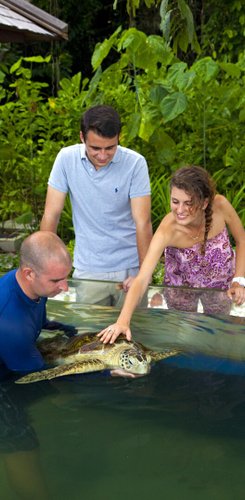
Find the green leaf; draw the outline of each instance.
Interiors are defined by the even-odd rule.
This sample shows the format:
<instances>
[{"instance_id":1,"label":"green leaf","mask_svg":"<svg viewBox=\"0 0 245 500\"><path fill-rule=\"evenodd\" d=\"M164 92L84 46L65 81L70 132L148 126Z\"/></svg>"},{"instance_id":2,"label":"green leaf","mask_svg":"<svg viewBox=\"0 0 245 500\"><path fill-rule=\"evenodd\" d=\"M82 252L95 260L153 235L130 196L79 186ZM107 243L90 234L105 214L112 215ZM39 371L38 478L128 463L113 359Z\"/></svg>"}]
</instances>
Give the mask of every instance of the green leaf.
<instances>
[{"instance_id":1,"label":"green leaf","mask_svg":"<svg viewBox=\"0 0 245 500\"><path fill-rule=\"evenodd\" d=\"M192 68L197 74L199 78L203 83L207 83L217 75L219 71L219 65L213 60L209 57L206 57L202 59L193 64Z\"/></svg>"},{"instance_id":2,"label":"green leaf","mask_svg":"<svg viewBox=\"0 0 245 500\"><path fill-rule=\"evenodd\" d=\"M147 36L143 32L138 30L135 28L131 28L124 32L124 33L119 42L118 46L119 50L124 49L130 49L131 53L136 53L140 48L140 47L144 46L147 40Z\"/></svg>"},{"instance_id":3,"label":"green leaf","mask_svg":"<svg viewBox=\"0 0 245 500\"><path fill-rule=\"evenodd\" d=\"M46 63L50 62L51 58L51 55L46 56L48 57L43 58L43 57L39 55L37 56L25 57L22 59L28 62L45 63Z\"/></svg>"},{"instance_id":4,"label":"green leaf","mask_svg":"<svg viewBox=\"0 0 245 500\"><path fill-rule=\"evenodd\" d=\"M30 211L28 211L15 218L15 222L18 224L28 225L33 223L34 216L32 212Z\"/></svg>"},{"instance_id":5,"label":"green leaf","mask_svg":"<svg viewBox=\"0 0 245 500\"><path fill-rule=\"evenodd\" d=\"M187 99L185 95L180 92L176 92L166 97L161 101L160 105L160 109L164 119L165 123L166 123L174 119L186 110L187 106Z\"/></svg>"},{"instance_id":6,"label":"green leaf","mask_svg":"<svg viewBox=\"0 0 245 500\"><path fill-rule=\"evenodd\" d=\"M151 138L151 144L152 148L156 151L156 158L158 163L162 165L168 164L171 165L174 160L176 156L177 151L176 144L172 137L167 133L163 129L163 127L159 127L153 134Z\"/></svg>"},{"instance_id":7,"label":"green leaf","mask_svg":"<svg viewBox=\"0 0 245 500\"><path fill-rule=\"evenodd\" d=\"M150 55L151 59L155 61L155 63L160 62L166 65L170 64L173 58L173 54L171 49L164 39L161 37L157 35L149 35L147 41L147 46L149 47L150 51Z\"/></svg>"},{"instance_id":8,"label":"green leaf","mask_svg":"<svg viewBox=\"0 0 245 500\"><path fill-rule=\"evenodd\" d=\"M162 219L170 210L170 199L169 180L168 175L164 174L160 176L158 175L151 179L151 188L152 208L153 226L154 230L156 230Z\"/></svg>"},{"instance_id":9,"label":"green leaf","mask_svg":"<svg viewBox=\"0 0 245 500\"><path fill-rule=\"evenodd\" d=\"M150 91L150 99L153 103L153 104L157 106L160 104L164 97L165 97L170 94L169 93L167 90L167 89L160 85L156 85L152 87Z\"/></svg>"},{"instance_id":10,"label":"green leaf","mask_svg":"<svg viewBox=\"0 0 245 500\"><path fill-rule=\"evenodd\" d=\"M128 143L129 142L130 142L138 136L139 130L140 125L141 117L140 113L131 113L127 121L126 125L123 126L122 130L121 135L126 137Z\"/></svg>"},{"instance_id":11,"label":"green leaf","mask_svg":"<svg viewBox=\"0 0 245 500\"><path fill-rule=\"evenodd\" d=\"M244 108L240 111L239 116L239 121L241 122L245 122L245 108Z\"/></svg>"},{"instance_id":12,"label":"green leaf","mask_svg":"<svg viewBox=\"0 0 245 500\"><path fill-rule=\"evenodd\" d=\"M16 63L11 66L10 71L11 74L18 70L20 67L22 62L22 58L20 58Z\"/></svg>"},{"instance_id":13,"label":"green leaf","mask_svg":"<svg viewBox=\"0 0 245 500\"><path fill-rule=\"evenodd\" d=\"M185 26L179 33L176 37L175 42L175 44L178 44L181 50L186 53L190 42L190 40L187 28Z\"/></svg>"},{"instance_id":14,"label":"green leaf","mask_svg":"<svg viewBox=\"0 0 245 500\"><path fill-rule=\"evenodd\" d=\"M186 89L190 87L196 75L195 72L191 71L188 70L187 64L183 62L179 62L174 64L169 68L167 76L167 80L171 82L171 84L176 86L180 91Z\"/></svg>"},{"instance_id":15,"label":"green leaf","mask_svg":"<svg viewBox=\"0 0 245 500\"><path fill-rule=\"evenodd\" d=\"M138 135L141 138L145 141L148 142L153 133L156 129L158 127L158 123L156 119L158 114L157 110L152 109L146 106L142 109L142 116Z\"/></svg>"},{"instance_id":16,"label":"green leaf","mask_svg":"<svg viewBox=\"0 0 245 500\"><path fill-rule=\"evenodd\" d=\"M241 72L240 68L235 64L231 63L226 63L223 62L219 63L220 67L230 76L231 76L235 77L240 78Z\"/></svg>"},{"instance_id":17,"label":"green leaf","mask_svg":"<svg viewBox=\"0 0 245 500\"><path fill-rule=\"evenodd\" d=\"M0 83L3 83L4 80L6 75L5 76L5 72L4 74L0 69Z\"/></svg>"},{"instance_id":18,"label":"green leaf","mask_svg":"<svg viewBox=\"0 0 245 500\"><path fill-rule=\"evenodd\" d=\"M0 145L0 155L1 161L5 161L11 159L15 156L15 153L14 148L6 144L7 145L2 145L4 144Z\"/></svg>"},{"instance_id":19,"label":"green leaf","mask_svg":"<svg viewBox=\"0 0 245 500\"><path fill-rule=\"evenodd\" d=\"M102 43L98 43L95 48L94 52L92 56L92 60L91 61L93 69L95 70L100 66L102 62L107 56L115 42L116 39L122 28L119 26L109 39L105 39Z\"/></svg>"},{"instance_id":20,"label":"green leaf","mask_svg":"<svg viewBox=\"0 0 245 500\"><path fill-rule=\"evenodd\" d=\"M160 29L161 30L166 41L169 42L170 38L171 24L171 18L172 10L169 10L164 17L161 18Z\"/></svg>"},{"instance_id":21,"label":"green leaf","mask_svg":"<svg viewBox=\"0 0 245 500\"><path fill-rule=\"evenodd\" d=\"M161 1L160 10L160 15L161 19L164 19L168 11L168 0L163 0Z\"/></svg>"},{"instance_id":22,"label":"green leaf","mask_svg":"<svg viewBox=\"0 0 245 500\"><path fill-rule=\"evenodd\" d=\"M194 24L192 12L187 4L184 0L178 0L178 4L180 11L182 19L185 19L186 23L186 36L189 44L192 41L194 33Z\"/></svg>"}]
</instances>

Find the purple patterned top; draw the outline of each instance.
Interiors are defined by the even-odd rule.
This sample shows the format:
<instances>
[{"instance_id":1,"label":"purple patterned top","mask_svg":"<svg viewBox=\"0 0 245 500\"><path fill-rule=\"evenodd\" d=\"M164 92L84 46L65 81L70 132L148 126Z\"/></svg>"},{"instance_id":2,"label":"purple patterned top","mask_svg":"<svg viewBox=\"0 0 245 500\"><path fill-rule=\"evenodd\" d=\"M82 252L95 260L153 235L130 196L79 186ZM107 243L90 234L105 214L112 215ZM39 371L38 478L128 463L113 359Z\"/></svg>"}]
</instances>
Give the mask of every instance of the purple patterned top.
<instances>
[{"instance_id":1,"label":"purple patterned top","mask_svg":"<svg viewBox=\"0 0 245 500\"><path fill-rule=\"evenodd\" d=\"M195 244L189 248L166 247L165 252L165 274L163 284L169 286L184 286L198 288L216 288L225 290L229 288L234 273L235 265L235 256L229 238L226 226L220 233L206 242L205 255L201 255L200 250L200 243Z\"/></svg>"}]
</instances>

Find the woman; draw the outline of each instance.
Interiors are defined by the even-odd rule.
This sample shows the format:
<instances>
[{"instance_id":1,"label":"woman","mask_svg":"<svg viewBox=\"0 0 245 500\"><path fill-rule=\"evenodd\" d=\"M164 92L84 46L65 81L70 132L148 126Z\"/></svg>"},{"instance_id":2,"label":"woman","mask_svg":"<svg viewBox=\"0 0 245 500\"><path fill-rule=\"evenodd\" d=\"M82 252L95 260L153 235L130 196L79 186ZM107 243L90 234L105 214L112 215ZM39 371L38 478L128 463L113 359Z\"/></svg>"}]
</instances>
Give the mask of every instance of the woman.
<instances>
[{"instance_id":1,"label":"woman","mask_svg":"<svg viewBox=\"0 0 245 500\"><path fill-rule=\"evenodd\" d=\"M99 335L103 343L113 343L120 333L124 333L127 339L131 339L130 323L131 317L138 303L149 285L153 271L163 252L165 252L165 272L164 285L185 286L192 288L213 288L227 290L228 297L240 306L245 300L245 232L240 219L234 208L224 196L216 194L212 180L206 170L197 166L188 166L180 169L173 175L170 185L171 193L171 212L164 217L153 238L141 268L130 289L127 293L124 305L116 323L101 331ZM228 226L236 245L236 259L234 255L227 231Z\"/></svg>"}]
</instances>

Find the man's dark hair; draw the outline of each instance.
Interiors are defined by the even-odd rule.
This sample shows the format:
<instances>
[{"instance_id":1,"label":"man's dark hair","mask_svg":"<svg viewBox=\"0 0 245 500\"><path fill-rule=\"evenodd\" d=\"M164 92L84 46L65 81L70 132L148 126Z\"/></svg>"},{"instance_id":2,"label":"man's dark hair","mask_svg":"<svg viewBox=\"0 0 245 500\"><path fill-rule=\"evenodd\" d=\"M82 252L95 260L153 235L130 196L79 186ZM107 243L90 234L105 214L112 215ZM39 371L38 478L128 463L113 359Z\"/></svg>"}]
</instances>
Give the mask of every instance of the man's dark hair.
<instances>
[{"instance_id":1,"label":"man's dark hair","mask_svg":"<svg viewBox=\"0 0 245 500\"><path fill-rule=\"evenodd\" d=\"M87 110L83 115L81 119L81 131L83 135L84 140L86 140L87 135L90 130L99 135L104 137L111 138L119 135L121 130L121 123L119 115L115 109L110 106L106 105L97 105Z\"/></svg>"}]
</instances>

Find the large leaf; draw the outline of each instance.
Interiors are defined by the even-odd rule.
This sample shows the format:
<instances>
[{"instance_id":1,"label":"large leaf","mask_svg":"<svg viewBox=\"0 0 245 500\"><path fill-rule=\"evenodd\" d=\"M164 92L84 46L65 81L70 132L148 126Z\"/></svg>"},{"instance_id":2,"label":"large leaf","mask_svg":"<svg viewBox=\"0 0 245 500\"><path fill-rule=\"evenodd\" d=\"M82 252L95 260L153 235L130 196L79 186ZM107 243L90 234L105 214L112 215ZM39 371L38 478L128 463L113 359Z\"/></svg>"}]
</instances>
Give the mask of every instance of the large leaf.
<instances>
[{"instance_id":1,"label":"large leaf","mask_svg":"<svg viewBox=\"0 0 245 500\"><path fill-rule=\"evenodd\" d=\"M163 128L159 128L154 134L151 139L152 146L153 146L156 151L156 156L158 161L163 165L167 164L171 164L174 160L176 156L176 144L175 142L170 135L165 132L164 132Z\"/></svg>"},{"instance_id":2,"label":"large leaf","mask_svg":"<svg viewBox=\"0 0 245 500\"><path fill-rule=\"evenodd\" d=\"M209 57L206 57L202 59L193 64L192 68L197 74L199 78L200 82L205 83L209 82L211 80L218 74L219 70L219 65L214 60Z\"/></svg>"},{"instance_id":3,"label":"large leaf","mask_svg":"<svg viewBox=\"0 0 245 500\"><path fill-rule=\"evenodd\" d=\"M157 63L158 62L164 63L166 66L169 65L174 57L173 53L169 46L162 37L155 35L149 35L147 41L147 45L148 45L151 52L150 56L152 60Z\"/></svg>"},{"instance_id":4,"label":"large leaf","mask_svg":"<svg viewBox=\"0 0 245 500\"><path fill-rule=\"evenodd\" d=\"M161 30L166 41L168 42L170 38L171 22L171 17L172 9L168 10L168 0L162 0L160 7L160 16L161 20L160 25L160 30Z\"/></svg>"},{"instance_id":5,"label":"large leaf","mask_svg":"<svg viewBox=\"0 0 245 500\"><path fill-rule=\"evenodd\" d=\"M130 49L131 52L136 54L137 51L146 43L147 39L147 38L146 34L141 31L140 31L135 28L131 28L126 31L123 34L119 42L118 47L119 50L124 49Z\"/></svg>"},{"instance_id":6,"label":"large leaf","mask_svg":"<svg viewBox=\"0 0 245 500\"><path fill-rule=\"evenodd\" d=\"M156 129L158 127L158 123L157 119L158 111L149 107L145 106L142 110L142 116L139 131L139 137L148 142L153 133Z\"/></svg>"},{"instance_id":7,"label":"large leaf","mask_svg":"<svg viewBox=\"0 0 245 500\"><path fill-rule=\"evenodd\" d=\"M127 142L129 143L130 142L137 137L139 130L141 120L141 116L140 113L132 113L129 117L125 125L122 129L121 136L121 137L125 137Z\"/></svg>"},{"instance_id":8,"label":"large leaf","mask_svg":"<svg viewBox=\"0 0 245 500\"><path fill-rule=\"evenodd\" d=\"M20 68L22 62L22 58L21 58L17 60L16 63L13 64L10 69L10 74L14 73L16 71Z\"/></svg>"},{"instance_id":9,"label":"large leaf","mask_svg":"<svg viewBox=\"0 0 245 500\"><path fill-rule=\"evenodd\" d=\"M183 62L179 62L174 64L169 68L167 76L167 80L171 82L171 84L175 86L180 91L188 89L192 84L193 81L195 77L195 72L188 70L187 64Z\"/></svg>"},{"instance_id":10,"label":"large leaf","mask_svg":"<svg viewBox=\"0 0 245 500\"><path fill-rule=\"evenodd\" d=\"M187 99L185 95L183 93L179 92L174 92L174 93L166 97L161 101L160 105L160 109L165 122L166 123L174 119L186 110L187 106Z\"/></svg>"},{"instance_id":11,"label":"large leaf","mask_svg":"<svg viewBox=\"0 0 245 500\"><path fill-rule=\"evenodd\" d=\"M188 42L191 43L194 33L194 22L192 13L187 3L183 0L178 0L178 4L180 11L182 19L184 19L186 22L186 31L188 38Z\"/></svg>"},{"instance_id":12,"label":"large leaf","mask_svg":"<svg viewBox=\"0 0 245 500\"><path fill-rule=\"evenodd\" d=\"M151 88L150 93L150 99L153 103L156 107L157 106L160 104L164 97L165 97L170 94L169 93L167 89L161 85L155 85Z\"/></svg>"},{"instance_id":13,"label":"large leaf","mask_svg":"<svg viewBox=\"0 0 245 500\"><path fill-rule=\"evenodd\" d=\"M116 39L121 30L121 27L119 26L109 39L105 39L102 43L98 43L95 48L94 52L92 56L92 61L91 59L93 69L95 70L100 66L102 62L107 56L115 42Z\"/></svg>"},{"instance_id":14,"label":"large leaf","mask_svg":"<svg viewBox=\"0 0 245 500\"><path fill-rule=\"evenodd\" d=\"M230 76L239 78L241 74L241 71L237 64L221 62L220 64L219 62L220 67Z\"/></svg>"}]
</instances>

